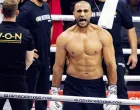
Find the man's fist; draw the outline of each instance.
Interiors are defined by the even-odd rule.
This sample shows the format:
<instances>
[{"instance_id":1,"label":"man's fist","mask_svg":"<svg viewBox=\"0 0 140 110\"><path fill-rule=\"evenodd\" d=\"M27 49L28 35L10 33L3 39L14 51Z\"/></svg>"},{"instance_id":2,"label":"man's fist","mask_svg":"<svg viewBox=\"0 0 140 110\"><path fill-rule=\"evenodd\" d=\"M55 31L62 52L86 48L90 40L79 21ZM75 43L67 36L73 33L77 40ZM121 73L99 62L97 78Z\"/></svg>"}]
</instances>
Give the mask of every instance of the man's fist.
<instances>
[{"instance_id":1,"label":"man's fist","mask_svg":"<svg viewBox=\"0 0 140 110\"><path fill-rule=\"evenodd\" d=\"M49 110L62 110L62 106L63 107L61 102L54 101L50 101Z\"/></svg>"},{"instance_id":2,"label":"man's fist","mask_svg":"<svg viewBox=\"0 0 140 110\"><path fill-rule=\"evenodd\" d=\"M107 98L116 99L117 99L117 86L116 85L112 85L108 87L108 94ZM104 104L103 106L104 110L119 110L119 105L118 105Z\"/></svg>"},{"instance_id":3,"label":"man's fist","mask_svg":"<svg viewBox=\"0 0 140 110\"><path fill-rule=\"evenodd\" d=\"M62 110L62 106L63 107L61 102L55 101L50 101L49 110ZM51 93L50 91L51 95L59 95L59 92L60 88L55 87L51 87Z\"/></svg>"}]
</instances>

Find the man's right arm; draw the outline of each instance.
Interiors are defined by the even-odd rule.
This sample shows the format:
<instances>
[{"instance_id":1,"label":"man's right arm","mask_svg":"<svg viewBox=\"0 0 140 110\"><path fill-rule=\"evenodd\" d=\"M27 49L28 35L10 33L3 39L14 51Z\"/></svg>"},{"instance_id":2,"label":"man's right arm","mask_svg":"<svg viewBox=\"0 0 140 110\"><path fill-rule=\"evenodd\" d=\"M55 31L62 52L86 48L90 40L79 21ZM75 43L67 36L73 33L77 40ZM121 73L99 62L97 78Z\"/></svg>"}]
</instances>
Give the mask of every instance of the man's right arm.
<instances>
[{"instance_id":1,"label":"man's right arm","mask_svg":"<svg viewBox=\"0 0 140 110\"><path fill-rule=\"evenodd\" d=\"M28 37L27 49L25 58L26 70L28 69L33 62L34 50L34 42L31 34L29 31L28 35L27 39Z\"/></svg>"},{"instance_id":2,"label":"man's right arm","mask_svg":"<svg viewBox=\"0 0 140 110\"><path fill-rule=\"evenodd\" d=\"M33 58L34 52L33 50L31 51L27 51L26 54L25 62L26 64L26 71L28 69L33 62Z\"/></svg>"},{"instance_id":3,"label":"man's right arm","mask_svg":"<svg viewBox=\"0 0 140 110\"><path fill-rule=\"evenodd\" d=\"M57 47L55 57L55 63L53 67L53 74L52 81L51 94L54 95L58 95L59 93L60 88L59 88L61 81L64 67L66 56L66 50L65 48L66 44L67 40L66 42L66 37L63 37L62 34L57 38L56 45ZM61 102L54 101L50 101L50 105L49 110L60 110L62 109L62 105Z\"/></svg>"},{"instance_id":4,"label":"man's right arm","mask_svg":"<svg viewBox=\"0 0 140 110\"><path fill-rule=\"evenodd\" d=\"M56 42L56 48L57 46L55 57L55 63L53 67L53 71L52 86L55 87L59 87L61 82L63 71L66 58L66 49L65 48L66 44L67 40L66 42L66 37L62 36L62 33L58 38Z\"/></svg>"}]
</instances>

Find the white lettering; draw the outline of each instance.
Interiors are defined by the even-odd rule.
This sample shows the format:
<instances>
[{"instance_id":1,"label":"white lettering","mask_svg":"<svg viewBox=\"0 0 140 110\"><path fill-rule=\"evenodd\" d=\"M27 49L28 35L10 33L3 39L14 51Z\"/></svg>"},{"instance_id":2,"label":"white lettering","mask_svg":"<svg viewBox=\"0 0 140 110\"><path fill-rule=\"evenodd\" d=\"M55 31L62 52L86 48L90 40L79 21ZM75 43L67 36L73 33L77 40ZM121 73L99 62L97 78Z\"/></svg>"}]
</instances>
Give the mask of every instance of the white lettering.
<instances>
[{"instance_id":1,"label":"white lettering","mask_svg":"<svg viewBox=\"0 0 140 110\"><path fill-rule=\"evenodd\" d=\"M50 15L44 15L36 17L36 20L37 22L45 20L50 20L50 18L51 20Z\"/></svg>"}]
</instances>

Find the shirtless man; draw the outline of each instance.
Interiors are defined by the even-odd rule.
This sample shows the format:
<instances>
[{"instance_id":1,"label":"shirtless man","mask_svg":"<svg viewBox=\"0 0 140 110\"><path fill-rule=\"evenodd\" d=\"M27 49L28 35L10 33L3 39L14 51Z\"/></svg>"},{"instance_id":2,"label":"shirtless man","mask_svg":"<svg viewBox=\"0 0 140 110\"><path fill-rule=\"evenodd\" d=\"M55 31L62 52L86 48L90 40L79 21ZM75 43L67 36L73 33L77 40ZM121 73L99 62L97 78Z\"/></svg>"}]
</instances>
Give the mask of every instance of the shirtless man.
<instances>
[{"instance_id":1,"label":"shirtless man","mask_svg":"<svg viewBox=\"0 0 140 110\"><path fill-rule=\"evenodd\" d=\"M53 76L52 83L51 94L56 95L58 95L59 89L60 84L63 72L65 62L67 56L67 77L65 81L63 93L64 95L75 96L96 97L106 97L105 89L105 85L103 79L102 59L104 57L106 65L107 65L109 88L108 86L109 91L108 98L117 98L117 90L116 83L117 79L116 64L115 60L114 49L112 41L112 37L108 32L101 28L96 25L90 23L90 19L92 15L91 7L89 3L85 1L80 1L75 4L74 11L73 13L75 18L77 22L77 24L71 27L65 31L58 37L56 45L57 45L56 56L55 63L53 69ZM104 106L101 104L94 104L80 103L68 102L64 102L63 105L63 110L104 110L117 110L118 106L116 105L110 105L104 104ZM52 101L50 104L50 110L61 110L58 108L61 108L61 103L59 102Z\"/></svg>"}]
</instances>

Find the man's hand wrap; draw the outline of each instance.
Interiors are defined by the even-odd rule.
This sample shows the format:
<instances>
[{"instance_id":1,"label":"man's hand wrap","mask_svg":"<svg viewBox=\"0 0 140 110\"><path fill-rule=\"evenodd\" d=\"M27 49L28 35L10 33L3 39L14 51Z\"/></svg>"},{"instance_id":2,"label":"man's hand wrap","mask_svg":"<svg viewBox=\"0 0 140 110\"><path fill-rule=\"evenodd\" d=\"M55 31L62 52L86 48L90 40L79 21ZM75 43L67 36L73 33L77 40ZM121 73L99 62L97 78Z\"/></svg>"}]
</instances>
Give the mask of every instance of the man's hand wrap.
<instances>
[{"instance_id":1,"label":"man's hand wrap","mask_svg":"<svg viewBox=\"0 0 140 110\"><path fill-rule=\"evenodd\" d=\"M55 101L50 101L49 110L62 110L62 106L63 107L61 102ZM51 87L51 95L59 95L59 92L60 88L55 87Z\"/></svg>"},{"instance_id":2,"label":"man's hand wrap","mask_svg":"<svg viewBox=\"0 0 140 110\"><path fill-rule=\"evenodd\" d=\"M117 86L115 85L110 85L108 88L108 94L107 98L117 99ZM119 110L119 106L121 105L113 105L109 104L105 104L103 105L104 109L105 110Z\"/></svg>"}]
</instances>

